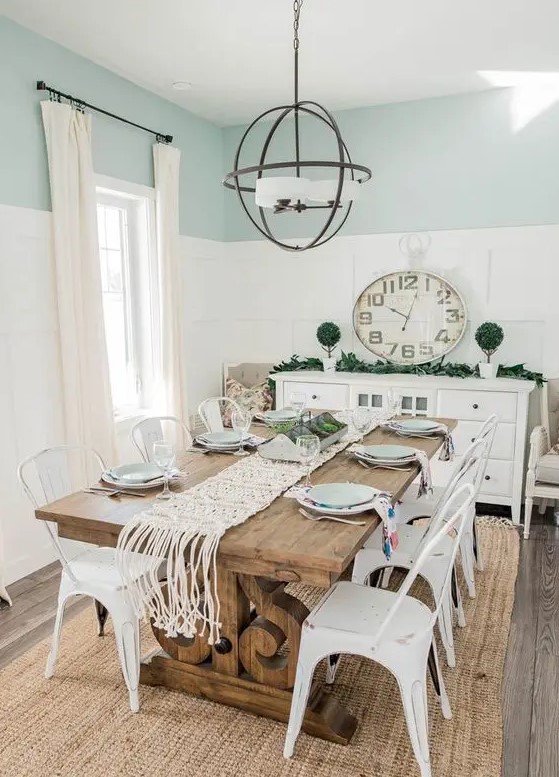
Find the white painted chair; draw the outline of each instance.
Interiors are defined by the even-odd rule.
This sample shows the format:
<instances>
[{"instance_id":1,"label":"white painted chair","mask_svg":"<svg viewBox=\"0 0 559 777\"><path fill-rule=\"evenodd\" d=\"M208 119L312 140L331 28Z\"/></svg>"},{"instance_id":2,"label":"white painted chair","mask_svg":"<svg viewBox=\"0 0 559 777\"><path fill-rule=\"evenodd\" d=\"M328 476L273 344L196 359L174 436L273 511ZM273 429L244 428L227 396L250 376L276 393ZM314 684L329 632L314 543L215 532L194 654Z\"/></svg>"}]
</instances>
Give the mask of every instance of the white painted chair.
<instances>
[{"instance_id":1,"label":"white painted chair","mask_svg":"<svg viewBox=\"0 0 559 777\"><path fill-rule=\"evenodd\" d=\"M227 397L212 397L201 402L198 409L198 413L205 427L208 432L220 432L224 431L224 414L231 413L235 410L241 410L240 406L233 400Z\"/></svg>"},{"instance_id":2,"label":"white painted chair","mask_svg":"<svg viewBox=\"0 0 559 777\"><path fill-rule=\"evenodd\" d=\"M142 419L133 425L130 431L130 440L138 451L145 462L151 462L153 454L153 443L160 441L172 442L176 448L192 446L192 434L186 425L176 416L155 416Z\"/></svg>"},{"instance_id":3,"label":"white painted chair","mask_svg":"<svg viewBox=\"0 0 559 777\"><path fill-rule=\"evenodd\" d=\"M366 584L378 573L387 568L411 569L426 532L426 527L406 523L398 527L399 545L392 553L390 561L386 559L383 549L383 528L381 523L355 557L352 578L352 582L362 585ZM478 470L482 465L487 443L486 438L479 438L469 447L451 480L450 487L446 488L443 502L435 508L431 521L436 521L438 512L443 509L460 487L467 483L471 484L475 492ZM442 642L446 652L447 662L450 667L456 667L453 632L453 600L458 613L458 621L461 626L465 626L465 621L459 589L454 579L448 596L442 600L438 624ZM437 549L437 553L426 560L421 573L430 586L436 603L440 600L445 579L448 556L453 553L453 541L449 538L443 538ZM462 538L474 520L471 512L467 517ZM335 673L334 662L330 666L330 673Z\"/></svg>"},{"instance_id":4,"label":"white painted chair","mask_svg":"<svg viewBox=\"0 0 559 777\"><path fill-rule=\"evenodd\" d=\"M419 498L405 494L403 499L398 508L398 522L407 524L421 518L431 518L438 506L443 505L448 498L454 487L454 481L458 474L464 461L465 453L454 470L446 486L442 487L435 487L431 496ZM481 549L478 539L475 512L474 510L471 526L465 531L461 547L462 566L468 589L469 596L474 599L476 594L474 571L475 565L479 570L483 570L483 563ZM493 440L498 422L497 416L493 414L487 418L479 432L478 437L473 440L472 444L481 439L485 440L486 446L481 465L477 471L475 485L477 498L482 485Z\"/></svg>"},{"instance_id":5,"label":"white painted chair","mask_svg":"<svg viewBox=\"0 0 559 777\"><path fill-rule=\"evenodd\" d=\"M468 513L474 507L474 486L467 484L459 489L431 523L411 569L397 593L347 582L337 582L309 614L303 625L294 690L284 749L284 757L291 758L301 728L315 668L320 661L331 654L349 653L371 659L388 669L398 682L412 747L423 777L431 777L428 731L426 680L428 666L432 674L444 718L451 719L451 711L439 665L433 631L444 597L448 595L453 566ZM417 576L422 575L426 562L448 541L452 542L452 551L446 558L445 581L434 611L408 594Z\"/></svg>"},{"instance_id":6,"label":"white painted chair","mask_svg":"<svg viewBox=\"0 0 559 777\"><path fill-rule=\"evenodd\" d=\"M556 446L559 442L558 433L559 409L559 379L554 379L545 383L541 390L541 425L534 428L530 437L530 451L527 470L525 491L524 538L529 538L534 499L539 499L539 514L544 514L548 505L559 501L559 450Z\"/></svg>"},{"instance_id":7,"label":"white painted chair","mask_svg":"<svg viewBox=\"0 0 559 777\"><path fill-rule=\"evenodd\" d=\"M99 626L99 634L102 635L107 614L111 614L119 659L125 682L129 692L130 709L136 713L139 708L138 690L140 665L139 621L116 565L116 553L113 548L95 547L87 549L70 561L64 552L55 529L49 523L44 522L62 565L62 571L57 610L51 648L47 661L45 677L50 678L54 674L66 601L72 596L79 595L91 596L95 600ZM86 471L89 482L97 477L106 467L98 453L82 446L59 446L44 450L24 460L19 466L17 472L18 478L34 509L38 509L40 505L54 501L76 490L75 485L72 481L72 472ZM146 556L141 558L138 575L150 572L160 561Z\"/></svg>"}]
</instances>

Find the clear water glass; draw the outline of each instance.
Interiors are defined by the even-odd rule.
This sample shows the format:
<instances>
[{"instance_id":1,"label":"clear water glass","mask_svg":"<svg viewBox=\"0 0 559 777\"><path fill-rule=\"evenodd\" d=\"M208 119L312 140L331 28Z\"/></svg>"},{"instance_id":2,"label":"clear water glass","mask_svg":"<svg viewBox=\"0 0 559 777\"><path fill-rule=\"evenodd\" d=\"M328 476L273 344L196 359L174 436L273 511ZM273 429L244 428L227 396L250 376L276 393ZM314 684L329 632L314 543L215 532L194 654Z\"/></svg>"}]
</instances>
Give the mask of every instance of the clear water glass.
<instances>
[{"instance_id":1,"label":"clear water glass","mask_svg":"<svg viewBox=\"0 0 559 777\"><path fill-rule=\"evenodd\" d=\"M401 415L402 409L402 395L392 389L389 389L387 397L387 418L389 419Z\"/></svg>"},{"instance_id":2,"label":"clear water glass","mask_svg":"<svg viewBox=\"0 0 559 777\"><path fill-rule=\"evenodd\" d=\"M153 462L163 470L164 486L162 491L157 495L157 499L166 500L173 498L169 488L169 481L171 476L171 472L175 464L175 459L176 455L174 445L161 441L153 443Z\"/></svg>"},{"instance_id":3,"label":"clear water glass","mask_svg":"<svg viewBox=\"0 0 559 777\"><path fill-rule=\"evenodd\" d=\"M244 449L244 443L245 435L249 430L252 420L252 413L247 408L240 408L233 411L231 418L232 427L239 435L239 449L233 454L237 456L242 456L249 455L249 452Z\"/></svg>"},{"instance_id":4,"label":"clear water glass","mask_svg":"<svg viewBox=\"0 0 559 777\"><path fill-rule=\"evenodd\" d=\"M299 421L307 403L307 398L305 392L290 392L289 399L290 405L297 413Z\"/></svg>"},{"instance_id":5,"label":"clear water glass","mask_svg":"<svg viewBox=\"0 0 559 777\"><path fill-rule=\"evenodd\" d=\"M360 434L360 443L363 443L364 436L370 429L374 420L371 412L369 408L360 406L353 410L352 419L353 426L356 432Z\"/></svg>"},{"instance_id":6,"label":"clear water glass","mask_svg":"<svg viewBox=\"0 0 559 777\"><path fill-rule=\"evenodd\" d=\"M310 475L313 465L316 461L320 453L320 441L317 435L302 435L297 438L296 443L298 450L301 463L306 467L306 475L304 483L305 487L311 485Z\"/></svg>"}]
</instances>

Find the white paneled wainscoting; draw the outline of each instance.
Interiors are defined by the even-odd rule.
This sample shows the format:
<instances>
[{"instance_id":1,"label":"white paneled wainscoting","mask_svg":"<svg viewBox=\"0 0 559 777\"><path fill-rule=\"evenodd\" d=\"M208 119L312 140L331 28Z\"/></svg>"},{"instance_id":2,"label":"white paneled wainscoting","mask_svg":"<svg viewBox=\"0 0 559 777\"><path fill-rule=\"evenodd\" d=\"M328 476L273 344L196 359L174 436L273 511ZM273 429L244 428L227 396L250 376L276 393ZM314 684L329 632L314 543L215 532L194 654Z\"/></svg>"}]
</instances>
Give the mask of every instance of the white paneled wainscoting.
<instances>
[{"instance_id":1,"label":"white paneled wainscoting","mask_svg":"<svg viewBox=\"0 0 559 777\"><path fill-rule=\"evenodd\" d=\"M315 338L316 326L326 319L338 322L342 331L341 348L372 359L352 333L352 310L356 297L371 280L388 271L412 266L399 250L400 234L338 237L324 247L299 255L289 255L263 240L228 243L181 237L189 404L192 414L203 397L221 393L222 364L243 361L277 362L296 353L302 356L322 355ZM7 583L11 582L53 560L45 529L35 521L16 480L17 462L36 451L64 440L54 275L50 250L50 212L0 205L0 287L2 294L0 309L0 422L4 433L0 453L1 472L0 489ZM559 225L434 232L429 253L414 265L446 277L462 292L471 318L462 341L446 359L476 363L480 357L472 335L482 320L496 320L505 328L505 340L498 355L500 361L510 363L525 361L528 367L552 376L559 375L559 350L556 346L559 318L557 295L559 286ZM131 453L127 446L128 419L117 426L122 458L130 460Z\"/></svg>"}]
</instances>

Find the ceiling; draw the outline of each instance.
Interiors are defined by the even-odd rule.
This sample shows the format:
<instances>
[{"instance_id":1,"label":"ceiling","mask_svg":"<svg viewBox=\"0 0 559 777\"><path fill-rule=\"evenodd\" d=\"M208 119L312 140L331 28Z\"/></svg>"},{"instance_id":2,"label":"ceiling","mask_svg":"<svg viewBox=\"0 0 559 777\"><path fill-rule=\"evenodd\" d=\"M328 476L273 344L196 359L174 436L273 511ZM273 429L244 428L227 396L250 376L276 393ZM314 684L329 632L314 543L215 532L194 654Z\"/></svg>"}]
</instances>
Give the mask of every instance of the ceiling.
<instances>
[{"instance_id":1,"label":"ceiling","mask_svg":"<svg viewBox=\"0 0 559 777\"><path fill-rule=\"evenodd\" d=\"M471 0L462 3L439 0L304 0L301 16L301 97L314 99L335 110L488 89L489 83L478 71L528 71L559 72L559 47L557 43L559 4L556 0ZM0 11L16 21L148 89L222 126L245 122L266 108L292 98L292 0L93 0L0 0ZM171 82L181 79L192 83L190 91L174 91Z\"/></svg>"}]
</instances>

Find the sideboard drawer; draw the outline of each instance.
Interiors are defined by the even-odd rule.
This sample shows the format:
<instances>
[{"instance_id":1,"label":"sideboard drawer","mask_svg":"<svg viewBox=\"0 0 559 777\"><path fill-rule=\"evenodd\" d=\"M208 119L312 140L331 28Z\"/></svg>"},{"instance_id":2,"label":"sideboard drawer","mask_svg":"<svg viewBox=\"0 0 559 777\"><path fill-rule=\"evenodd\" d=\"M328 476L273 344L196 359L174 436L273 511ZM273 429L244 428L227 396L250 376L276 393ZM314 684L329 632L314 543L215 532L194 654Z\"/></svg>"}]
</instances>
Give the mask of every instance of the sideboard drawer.
<instances>
[{"instance_id":1,"label":"sideboard drawer","mask_svg":"<svg viewBox=\"0 0 559 777\"><path fill-rule=\"evenodd\" d=\"M515 436L515 425L510 423L499 423L496 428L495 435L490 453L491 457L495 459L514 460ZM483 425L483 421L460 421L452 434L456 453L458 455L462 455L480 432Z\"/></svg>"},{"instance_id":2,"label":"sideboard drawer","mask_svg":"<svg viewBox=\"0 0 559 777\"><path fill-rule=\"evenodd\" d=\"M342 410L348 407L348 387L343 385L320 383L285 382L283 398L284 402L284 406L289 406L289 396L291 392L303 392L306 396L307 402L306 407L310 409Z\"/></svg>"},{"instance_id":3,"label":"sideboard drawer","mask_svg":"<svg viewBox=\"0 0 559 777\"><path fill-rule=\"evenodd\" d=\"M479 501L483 501L483 494L508 495L512 494L513 468L515 464L511 461L505 461L489 459L487 465L485 475L481 485Z\"/></svg>"},{"instance_id":4,"label":"sideboard drawer","mask_svg":"<svg viewBox=\"0 0 559 777\"><path fill-rule=\"evenodd\" d=\"M443 389L438 392L438 413L439 417L484 421L493 413L497 415L500 421L511 422L516 422L517 394L505 392L453 390Z\"/></svg>"}]
</instances>

